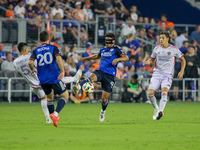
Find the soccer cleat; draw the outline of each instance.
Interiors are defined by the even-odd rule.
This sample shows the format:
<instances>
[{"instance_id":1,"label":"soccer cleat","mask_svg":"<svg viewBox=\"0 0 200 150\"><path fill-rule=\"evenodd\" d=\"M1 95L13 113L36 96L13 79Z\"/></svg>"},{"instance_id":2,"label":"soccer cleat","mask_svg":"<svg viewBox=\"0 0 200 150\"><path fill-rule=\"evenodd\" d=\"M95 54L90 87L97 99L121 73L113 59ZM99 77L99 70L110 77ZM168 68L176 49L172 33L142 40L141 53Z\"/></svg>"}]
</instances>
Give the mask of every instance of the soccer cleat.
<instances>
[{"instance_id":1,"label":"soccer cleat","mask_svg":"<svg viewBox=\"0 0 200 150\"><path fill-rule=\"evenodd\" d=\"M53 122L50 117L48 118L46 118L46 123L53 123Z\"/></svg>"},{"instance_id":2,"label":"soccer cleat","mask_svg":"<svg viewBox=\"0 0 200 150\"><path fill-rule=\"evenodd\" d=\"M105 111L101 110L100 114L99 119L100 122L104 122L105 118Z\"/></svg>"},{"instance_id":3,"label":"soccer cleat","mask_svg":"<svg viewBox=\"0 0 200 150\"><path fill-rule=\"evenodd\" d=\"M78 93L81 88L82 87L78 84L79 85L73 85L73 88L72 86L73 92L74 94L78 94Z\"/></svg>"},{"instance_id":4,"label":"soccer cleat","mask_svg":"<svg viewBox=\"0 0 200 150\"><path fill-rule=\"evenodd\" d=\"M157 116L158 116L159 110L155 109L154 112L153 116L153 120L156 120Z\"/></svg>"},{"instance_id":5,"label":"soccer cleat","mask_svg":"<svg viewBox=\"0 0 200 150\"><path fill-rule=\"evenodd\" d=\"M155 119L160 120L163 115L163 112L161 110L158 114L157 118Z\"/></svg>"},{"instance_id":6,"label":"soccer cleat","mask_svg":"<svg viewBox=\"0 0 200 150\"><path fill-rule=\"evenodd\" d=\"M79 69L74 77L74 81L77 85L78 84L80 79L82 75L82 71L83 70Z\"/></svg>"},{"instance_id":7,"label":"soccer cleat","mask_svg":"<svg viewBox=\"0 0 200 150\"><path fill-rule=\"evenodd\" d=\"M59 121L59 117L56 117L53 112L50 116L51 120L52 118L53 124L56 128L58 126L57 122Z\"/></svg>"}]
</instances>

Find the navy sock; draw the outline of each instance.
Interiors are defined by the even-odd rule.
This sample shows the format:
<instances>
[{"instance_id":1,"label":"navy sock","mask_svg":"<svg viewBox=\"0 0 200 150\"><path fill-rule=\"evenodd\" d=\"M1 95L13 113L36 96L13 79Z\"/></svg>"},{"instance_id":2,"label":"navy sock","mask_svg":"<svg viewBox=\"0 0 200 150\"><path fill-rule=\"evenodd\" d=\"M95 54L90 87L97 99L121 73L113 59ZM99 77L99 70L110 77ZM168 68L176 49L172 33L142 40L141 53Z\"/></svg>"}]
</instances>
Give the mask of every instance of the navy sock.
<instances>
[{"instance_id":1,"label":"navy sock","mask_svg":"<svg viewBox=\"0 0 200 150\"><path fill-rule=\"evenodd\" d=\"M47 101L47 106L50 114L52 114L54 111L54 105L53 101Z\"/></svg>"},{"instance_id":2,"label":"navy sock","mask_svg":"<svg viewBox=\"0 0 200 150\"><path fill-rule=\"evenodd\" d=\"M58 113L62 110L65 105L67 101L63 96L58 102L57 104L56 111Z\"/></svg>"},{"instance_id":3,"label":"navy sock","mask_svg":"<svg viewBox=\"0 0 200 150\"><path fill-rule=\"evenodd\" d=\"M92 79L88 78L84 80L83 80L80 84L82 90L82 86L87 82L91 83L91 80Z\"/></svg>"},{"instance_id":4,"label":"navy sock","mask_svg":"<svg viewBox=\"0 0 200 150\"><path fill-rule=\"evenodd\" d=\"M105 102L102 102L102 110L105 111L108 105L108 99L107 102L103 103Z\"/></svg>"}]
</instances>

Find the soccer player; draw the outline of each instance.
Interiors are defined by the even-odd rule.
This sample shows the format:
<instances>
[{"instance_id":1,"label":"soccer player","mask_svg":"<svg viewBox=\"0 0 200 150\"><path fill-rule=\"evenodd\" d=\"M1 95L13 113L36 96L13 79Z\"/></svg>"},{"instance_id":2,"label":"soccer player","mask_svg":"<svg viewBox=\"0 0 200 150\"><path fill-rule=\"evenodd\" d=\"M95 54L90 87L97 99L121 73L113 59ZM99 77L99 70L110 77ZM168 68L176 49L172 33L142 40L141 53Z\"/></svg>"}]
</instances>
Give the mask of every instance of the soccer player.
<instances>
[{"instance_id":1,"label":"soccer player","mask_svg":"<svg viewBox=\"0 0 200 150\"><path fill-rule=\"evenodd\" d=\"M47 31L41 31L39 35L39 39L41 43L41 46L39 46L35 49L33 51L28 63L32 73L36 72L35 71L34 64L34 60L37 60L37 73L40 83L41 86L47 96L47 104L50 114L54 126L57 127L58 126L57 122L59 121L58 113L62 110L68 99L69 95L65 85L61 79L65 78L64 77L64 66L61 55L57 47L52 45L48 45L47 42L48 44L49 35ZM53 102L54 98L54 94L58 94L60 98L60 99L57 104L56 110L54 112L54 106ZM77 72L78 77L82 76L81 75L81 71ZM59 66L59 68L61 72L59 75L58 68ZM56 62L56 60L58 64L57 68ZM79 77L78 80L74 82L76 82L80 81L79 80Z\"/></svg>"},{"instance_id":2,"label":"soccer player","mask_svg":"<svg viewBox=\"0 0 200 150\"><path fill-rule=\"evenodd\" d=\"M32 75L31 74L31 70L29 68L28 63L30 56L30 54L28 54L28 45L25 43L22 42L18 44L18 48L19 52L20 53L18 58L15 59L13 63L15 68L19 75L23 76L29 84L33 89L33 92L37 95L40 100L41 98L41 104L44 114L46 118L46 123L51 123L51 120L49 116L49 111L47 107L47 98L42 88L39 84L39 80L36 74Z\"/></svg>"},{"instance_id":3,"label":"soccer player","mask_svg":"<svg viewBox=\"0 0 200 150\"><path fill-rule=\"evenodd\" d=\"M102 95L102 108L100 114L99 121L102 122L104 121L105 117L105 113L108 103L108 98L110 94L112 91L112 89L115 84L115 79L117 65L119 61L128 61L128 57L122 50L119 46L115 46L114 44L115 40L115 36L113 33L109 33L105 35L105 47L100 49L99 53L88 57L81 57L79 61L92 60L98 59L101 58L101 60L100 67L91 74L90 77L80 83L80 84L73 86L73 90L76 95L80 89L81 87L82 89L83 84L87 82L93 83L94 82L101 82L102 90L103 90Z\"/></svg>"},{"instance_id":4,"label":"soccer player","mask_svg":"<svg viewBox=\"0 0 200 150\"><path fill-rule=\"evenodd\" d=\"M13 63L15 68L19 75L23 76L29 84L33 89L33 92L37 95L40 100L41 98L41 104L44 114L46 118L46 123L51 123L52 121L49 116L49 111L47 107L47 97L44 92L42 88L39 84L39 80L36 73L31 74L31 71L28 65L29 57L30 59L31 54L28 53L28 44L23 42L22 42L18 44L18 49L20 54L18 58L15 59ZM73 82L79 80L79 74L77 74L73 77L66 77L61 80L65 80L66 83ZM34 60L34 64L35 68L37 66L37 62L35 61Z\"/></svg>"},{"instance_id":5,"label":"soccer player","mask_svg":"<svg viewBox=\"0 0 200 150\"><path fill-rule=\"evenodd\" d=\"M162 31L159 36L160 40L160 45L159 45L154 48L150 59L145 62L146 65L149 65L155 62L155 66L153 74L150 83L148 91L148 96L154 108L153 120L158 120L163 116L163 112L166 104L167 102L167 95L172 83L173 77L173 72L175 60L176 58L180 59L181 63L181 69L177 76L180 80L183 76L186 63L182 53L178 48L170 44L169 45L169 41L170 33L167 31ZM161 98L159 106L158 108L156 97L154 96L155 92L161 85L161 92L162 90L161 97Z\"/></svg>"}]
</instances>

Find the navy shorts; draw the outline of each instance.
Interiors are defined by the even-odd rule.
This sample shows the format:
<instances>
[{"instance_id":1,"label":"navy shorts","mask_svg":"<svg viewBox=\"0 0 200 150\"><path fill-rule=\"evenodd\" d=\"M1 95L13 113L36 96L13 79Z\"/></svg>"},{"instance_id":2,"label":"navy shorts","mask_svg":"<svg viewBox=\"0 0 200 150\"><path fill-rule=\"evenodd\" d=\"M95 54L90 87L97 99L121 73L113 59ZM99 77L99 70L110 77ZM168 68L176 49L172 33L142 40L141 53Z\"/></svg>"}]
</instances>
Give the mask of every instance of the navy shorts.
<instances>
[{"instance_id":1,"label":"navy shorts","mask_svg":"<svg viewBox=\"0 0 200 150\"><path fill-rule=\"evenodd\" d=\"M42 84L41 86L47 96L49 94L52 92L52 88L54 90L54 94L60 94L64 93L67 89L65 84L61 81L58 82L53 84Z\"/></svg>"},{"instance_id":2,"label":"navy shorts","mask_svg":"<svg viewBox=\"0 0 200 150\"><path fill-rule=\"evenodd\" d=\"M93 73L97 76L97 82L101 82L101 86L103 90L109 93L113 92L112 91L112 87L113 88L115 84L115 80L114 79L115 77L113 75L102 72L104 71L99 70L95 70Z\"/></svg>"}]
</instances>

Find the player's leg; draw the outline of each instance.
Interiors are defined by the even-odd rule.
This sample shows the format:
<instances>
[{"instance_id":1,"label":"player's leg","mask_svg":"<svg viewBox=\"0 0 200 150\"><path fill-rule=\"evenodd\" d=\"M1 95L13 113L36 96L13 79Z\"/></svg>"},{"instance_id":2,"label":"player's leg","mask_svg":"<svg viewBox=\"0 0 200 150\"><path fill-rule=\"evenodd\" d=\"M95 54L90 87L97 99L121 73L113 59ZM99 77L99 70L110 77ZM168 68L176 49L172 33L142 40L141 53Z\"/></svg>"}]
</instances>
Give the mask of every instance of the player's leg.
<instances>
[{"instance_id":1,"label":"player's leg","mask_svg":"<svg viewBox=\"0 0 200 150\"><path fill-rule=\"evenodd\" d=\"M82 81L80 84L76 85L75 85L72 87L73 89L74 94L77 94L80 89L82 89L82 87L85 83L89 82L90 83L97 82L98 80L97 73L95 70L94 73L91 74L90 77Z\"/></svg>"},{"instance_id":2,"label":"player's leg","mask_svg":"<svg viewBox=\"0 0 200 150\"><path fill-rule=\"evenodd\" d=\"M41 85L41 86L47 97L47 106L50 114L52 114L54 111L54 102L53 104L54 96L54 91L52 90L52 86L49 84L45 84Z\"/></svg>"},{"instance_id":3,"label":"player's leg","mask_svg":"<svg viewBox=\"0 0 200 150\"><path fill-rule=\"evenodd\" d=\"M54 102L53 104L54 96L54 91L52 90L53 91L49 94L47 94L47 106L50 114L52 114L53 113L55 108L54 107Z\"/></svg>"},{"instance_id":4,"label":"player's leg","mask_svg":"<svg viewBox=\"0 0 200 150\"><path fill-rule=\"evenodd\" d=\"M161 98L159 106L159 113L157 119L158 120L163 116L163 112L167 102L167 96L172 83L173 78L171 76L163 78L161 85L162 90L161 93Z\"/></svg>"},{"instance_id":5,"label":"player's leg","mask_svg":"<svg viewBox=\"0 0 200 150\"><path fill-rule=\"evenodd\" d=\"M158 120L163 116L163 112L167 102L167 96L169 89L167 87L163 87L162 89L161 98L159 106L159 113L157 117L157 121Z\"/></svg>"},{"instance_id":6,"label":"player's leg","mask_svg":"<svg viewBox=\"0 0 200 150\"><path fill-rule=\"evenodd\" d=\"M108 105L108 98L110 95L110 93L105 91L103 91L102 94L102 99L101 97L102 101L102 108L100 114L99 121L102 122L105 120L105 115L106 109Z\"/></svg>"},{"instance_id":7,"label":"player's leg","mask_svg":"<svg viewBox=\"0 0 200 150\"><path fill-rule=\"evenodd\" d=\"M59 100L57 104L56 110L50 115L51 118L53 122L54 126L58 127L56 126L58 126L57 121L58 123L59 119L58 115L60 112L64 107L67 102L68 98L69 98L69 94L64 83L61 81L57 82L59 83L52 84L52 86L54 90L55 94L59 94L60 99Z\"/></svg>"},{"instance_id":8,"label":"player's leg","mask_svg":"<svg viewBox=\"0 0 200 150\"><path fill-rule=\"evenodd\" d=\"M43 110L44 114L46 118L46 123L51 123L51 120L49 115L49 111L47 107L47 97L44 92L42 88L37 88L39 89L33 89L33 91L38 97L41 101L41 106Z\"/></svg>"},{"instance_id":9,"label":"player's leg","mask_svg":"<svg viewBox=\"0 0 200 150\"><path fill-rule=\"evenodd\" d=\"M103 92L102 93L102 107L99 119L100 122L103 122L105 119L105 112L108 105L108 98L110 94L111 93L113 88L115 84L114 76L103 73L102 76L103 76L102 79L101 84Z\"/></svg>"},{"instance_id":10,"label":"player's leg","mask_svg":"<svg viewBox=\"0 0 200 150\"><path fill-rule=\"evenodd\" d=\"M158 109L157 101L155 95L156 90L160 87L160 82L161 84L160 80L160 76L158 75L153 75L153 77L151 79L148 91L148 97L152 104L152 105L154 108L153 120L156 120L156 118L158 114L159 110Z\"/></svg>"},{"instance_id":11,"label":"player's leg","mask_svg":"<svg viewBox=\"0 0 200 150\"><path fill-rule=\"evenodd\" d=\"M78 83L82 75L82 71L80 68L75 75L74 77L65 77L62 79L61 79L66 85L66 83L70 83L73 82Z\"/></svg>"}]
</instances>

